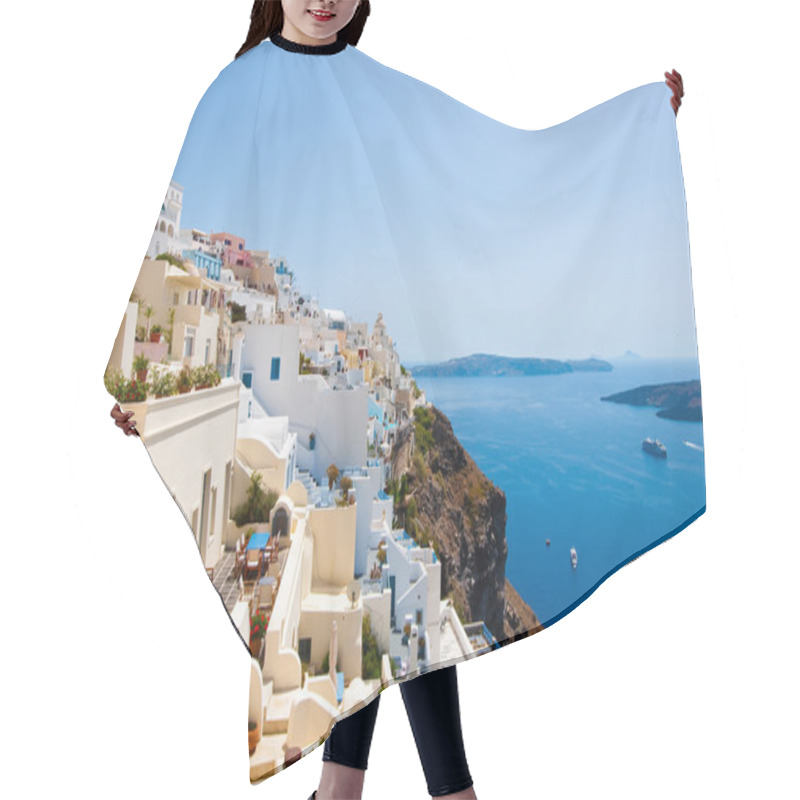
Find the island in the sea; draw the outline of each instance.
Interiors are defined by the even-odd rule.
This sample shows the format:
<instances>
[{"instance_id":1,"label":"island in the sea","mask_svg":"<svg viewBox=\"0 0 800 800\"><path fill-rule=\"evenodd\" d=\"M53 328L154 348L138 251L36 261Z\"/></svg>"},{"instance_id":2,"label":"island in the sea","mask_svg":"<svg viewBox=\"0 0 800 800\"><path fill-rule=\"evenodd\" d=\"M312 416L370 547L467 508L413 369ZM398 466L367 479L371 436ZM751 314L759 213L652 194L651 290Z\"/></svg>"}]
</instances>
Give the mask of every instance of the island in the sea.
<instances>
[{"instance_id":1,"label":"island in the sea","mask_svg":"<svg viewBox=\"0 0 800 800\"><path fill-rule=\"evenodd\" d=\"M638 406L654 406L661 409L656 415L663 418L685 421L695 421L702 422L702 413L700 380L689 381L640 386L636 388L600 398L600 400Z\"/></svg>"},{"instance_id":2,"label":"island in the sea","mask_svg":"<svg viewBox=\"0 0 800 800\"><path fill-rule=\"evenodd\" d=\"M416 365L413 369L415 376L450 377L481 377L522 376L568 373L579 371L610 371L614 368L610 363L597 358L562 360L528 357L510 357L479 353L464 357L454 358L444 362Z\"/></svg>"}]
</instances>

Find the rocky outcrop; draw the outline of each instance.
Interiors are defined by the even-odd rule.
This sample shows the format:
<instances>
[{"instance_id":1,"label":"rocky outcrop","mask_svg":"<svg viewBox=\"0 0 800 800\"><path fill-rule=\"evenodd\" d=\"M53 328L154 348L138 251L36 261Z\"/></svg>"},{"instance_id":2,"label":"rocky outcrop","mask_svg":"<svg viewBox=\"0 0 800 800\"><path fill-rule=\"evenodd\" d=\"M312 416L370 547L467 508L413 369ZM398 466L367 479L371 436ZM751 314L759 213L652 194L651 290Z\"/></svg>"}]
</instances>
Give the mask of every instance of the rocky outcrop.
<instances>
[{"instance_id":1,"label":"rocky outcrop","mask_svg":"<svg viewBox=\"0 0 800 800\"><path fill-rule=\"evenodd\" d=\"M442 565L442 596L450 596L463 622L483 620L498 642L538 628L539 622L533 610L524 602L505 577L505 568L508 551L505 530L507 517L505 493L484 475L455 436L449 419L437 407L417 405L411 422L399 428L392 453L392 468L396 521L422 545L432 544Z\"/></svg>"},{"instance_id":2,"label":"rocky outcrop","mask_svg":"<svg viewBox=\"0 0 800 800\"><path fill-rule=\"evenodd\" d=\"M564 361L531 357L511 357L489 354L473 354L465 357L454 358L442 363L419 365L414 368L414 375L419 376L456 377L492 376L490 377L545 375L568 373L575 371L610 371L614 368L610 363L596 358Z\"/></svg>"},{"instance_id":3,"label":"rocky outcrop","mask_svg":"<svg viewBox=\"0 0 800 800\"><path fill-rule=\"evenodd\" d=\"M504 626L506 638L520 638L525 635L536 632L543 627L533 610L521 597L508 579L506 578L505 585L506 593L505 616Z\"/></svg>"},{"instance_id":4,"label":"rocky outcrop","mask_svg":"<svg viewBox=\"0 0 800 800\"><path fill-rule=\"evenodd\" d=\"M680 382L640 386L636 388L599 398L603 401L621 403L636 406L654 406L662 409L655 415L664 418L686 421L702 421L702 411L700 381L695 380Z\"/></svg>"}]
</instances>

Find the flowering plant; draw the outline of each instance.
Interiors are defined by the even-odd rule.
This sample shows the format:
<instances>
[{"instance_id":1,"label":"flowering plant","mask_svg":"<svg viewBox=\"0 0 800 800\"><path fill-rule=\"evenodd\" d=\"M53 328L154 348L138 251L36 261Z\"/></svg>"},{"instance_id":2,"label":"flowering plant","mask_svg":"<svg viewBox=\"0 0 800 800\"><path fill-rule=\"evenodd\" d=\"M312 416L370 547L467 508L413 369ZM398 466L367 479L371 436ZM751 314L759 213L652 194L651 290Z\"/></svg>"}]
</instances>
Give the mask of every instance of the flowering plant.
<instances>
[{"instance_id":1,"label":"flowering plant","mask_svg":"<svg viewBox=\"0 0 800 800\"><path fill-rule=\"evenodd\" d=\"M144 402L147 397L147 385L146 381L142 382L138 382L134 379L127 384L121 398L118 398L118 402L123 403Z\"/></svg>"},{"instance_id":2,"label":"flowering plant","mask_svg":"<svg viewBox=\"0 0 800 800\"><path fill-rule=\"evenodd\" d=\"M264 611L258 611L251 617L250 626L250 638L252 639L264 637L270 620L270 614Z\"/></svg>"},{"instance_id":3,"label":"flowering plant","mask_svg":"<svg viewBox=\"0 0 800 800\"><path fill-rule=\"evenodd\" d=\"M147 383L134 380L128 380L120 369L111 369L104 375L104 381L107 391L113 395L118 403L127 403L142 402L146 400L147 396Z\"/></svg>"}]
</instances>

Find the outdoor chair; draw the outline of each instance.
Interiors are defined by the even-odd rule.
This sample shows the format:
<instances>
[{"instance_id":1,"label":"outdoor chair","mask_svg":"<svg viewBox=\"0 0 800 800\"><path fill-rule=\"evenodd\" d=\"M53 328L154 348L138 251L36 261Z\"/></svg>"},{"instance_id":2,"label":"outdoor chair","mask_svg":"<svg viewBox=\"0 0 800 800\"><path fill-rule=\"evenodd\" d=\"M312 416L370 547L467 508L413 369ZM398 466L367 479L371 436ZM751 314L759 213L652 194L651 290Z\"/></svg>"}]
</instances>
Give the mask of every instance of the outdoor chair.
<instances>
[{"instance_id":1,"label":"outdoor chair","mask_svg":"<svg viewBox=\"0 0 800 800\"><path fill-rule=\"evenodd\" d=\"M254 597L252 609L253 614L261 610L271 610L273 606L274 596L274 585L263 585L258 582L254 588Z\"/></svg>"},{"instance_id":2,"label":"outdoor chair","mask_svg":"<svg viewBox=\"0 0 800 800\"><path fill-rule=\"evenodd\" d=\"M246 558L244 566L245 578L246 580L253 571L257 572L259 578L261 574L262 562L262 552L258 549L251 549L246 551Z\"/></svg>"},{"instance_id":3,"label":"outdoor chair","mask_svg":"<svg viewBox=\"0 0 800 800\"><path fill-rule=\"evenodd\" d=\"M250 617L252 618L258 610L260 601L261 593L261 586L258 582L253 586L253 591L250 600Z\"/></svg>"},{"instance_id":4,"label":"outdoor chair","mask_svg":"<svg viewBox=\"0 0 800 800\"><path fill-rule=\"evenodd\" d=\"M246 553L240 542L237 542L236 546L235 563L235 575L238 576L243 574L246 558Z\"/></svg>"}]
</instances>

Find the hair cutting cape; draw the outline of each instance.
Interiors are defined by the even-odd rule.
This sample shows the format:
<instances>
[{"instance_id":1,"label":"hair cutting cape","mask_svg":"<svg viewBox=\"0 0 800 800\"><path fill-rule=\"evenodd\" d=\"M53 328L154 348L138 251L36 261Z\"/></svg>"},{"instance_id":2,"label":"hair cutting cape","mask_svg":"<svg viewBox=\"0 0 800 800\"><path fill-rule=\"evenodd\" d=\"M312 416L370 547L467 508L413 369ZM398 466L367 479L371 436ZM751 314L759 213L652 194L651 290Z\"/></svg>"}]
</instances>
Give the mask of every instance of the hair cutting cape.
<instances>
[{"instance_id":1,"label":"hair cutting cape","mask_svg":"<svg viewBox=\"0 0 800 800\"><path fill-rule=\"evenodd\" d=\"M204 94L194 113L105 372L105 387L137 421L142 443L190 526L203 562L252 660L249 711L250 779L257 783L323 743L335 722L368 704L387 685L497 649L537 631L567 614L618 568L685 527L706 510L701 405L685 203L671 94L664 82L638 87L546 130L521 130L496 121L417 79L386 67L350 45L295 46L274 35L226 66Z\"/></svg>"}]
</instances>

